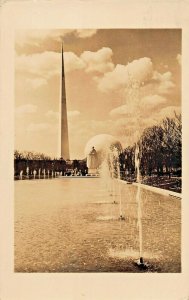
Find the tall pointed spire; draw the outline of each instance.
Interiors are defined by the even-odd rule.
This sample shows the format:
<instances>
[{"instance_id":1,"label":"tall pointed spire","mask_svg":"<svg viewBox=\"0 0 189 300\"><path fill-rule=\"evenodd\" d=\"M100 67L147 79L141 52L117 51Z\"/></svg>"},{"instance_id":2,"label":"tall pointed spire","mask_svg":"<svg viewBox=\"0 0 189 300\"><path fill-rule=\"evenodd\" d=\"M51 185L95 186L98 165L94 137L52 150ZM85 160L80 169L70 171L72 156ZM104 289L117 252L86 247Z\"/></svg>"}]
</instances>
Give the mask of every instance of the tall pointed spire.
<instances>
[{"instance_id":1,"label":"tall pointed spire","mask_svg":"<svg viewBox=\"0 0 189 300\"><path fill-rule=\"evenodd\" d=\"M67 114L66 96L65 83L64 65L63 46L63 42L62 40L61 49L61 90L61 157L66 160L70 159L69 150L68 129Z\"/></svg>"}]
</instances>

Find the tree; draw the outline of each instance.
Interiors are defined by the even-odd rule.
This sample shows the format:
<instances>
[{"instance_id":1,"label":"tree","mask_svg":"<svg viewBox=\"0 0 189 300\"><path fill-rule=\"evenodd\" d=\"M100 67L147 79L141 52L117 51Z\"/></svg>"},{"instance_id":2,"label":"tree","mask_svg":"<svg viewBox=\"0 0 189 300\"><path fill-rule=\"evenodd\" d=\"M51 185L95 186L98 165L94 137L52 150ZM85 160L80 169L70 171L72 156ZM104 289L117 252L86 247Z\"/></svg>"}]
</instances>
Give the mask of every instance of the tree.
<instances>
[{"instance_id":1,"label":"tree","mask_svg":"<svg viewBox=\"0 0 189 300\"><path fill-rule=\"evenodd\" d=\"M177 169L182 167L181 166L181 156L182 148L181 137L182 133L181 116L175 114L175 118L171 118L167 117L163 120L162 124L163 134L164 132L163 139L163 143L165 155L165 164L166 170L170 177L172 169L173 168Z\"/></svg>"},{"instance_id":2,"label":"tree","mask_svg":"<svg viewBox=\"0 0 189 300\"><path fill-rule=\"evenodd\" d=\"M151 176L152 172L152 171L156 171L159 177L163 172L163 131L161 127L162 126L155 125L144 130L140 140L141 161L141 173L144 174L147 172L147 174Z\"/></svg>"}]
</instances>

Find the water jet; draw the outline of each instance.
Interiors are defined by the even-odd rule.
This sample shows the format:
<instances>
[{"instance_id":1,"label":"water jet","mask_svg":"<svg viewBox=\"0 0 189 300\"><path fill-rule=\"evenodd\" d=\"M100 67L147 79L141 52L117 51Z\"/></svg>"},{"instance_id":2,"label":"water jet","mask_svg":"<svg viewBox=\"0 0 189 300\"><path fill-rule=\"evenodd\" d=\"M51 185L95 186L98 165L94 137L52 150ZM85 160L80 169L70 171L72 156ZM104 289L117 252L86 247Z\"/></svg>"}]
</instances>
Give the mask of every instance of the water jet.
<instances>
[{"instance_id":1,"label":"water jet","mask_svg":"<svg viewBox=\"0 0 189 300\"><path fill-rule=\"evenodd\" d=\"M22 180L23 176L23 170L21 170L20 173L20 180Z\"/></svg>"}]
</instances>

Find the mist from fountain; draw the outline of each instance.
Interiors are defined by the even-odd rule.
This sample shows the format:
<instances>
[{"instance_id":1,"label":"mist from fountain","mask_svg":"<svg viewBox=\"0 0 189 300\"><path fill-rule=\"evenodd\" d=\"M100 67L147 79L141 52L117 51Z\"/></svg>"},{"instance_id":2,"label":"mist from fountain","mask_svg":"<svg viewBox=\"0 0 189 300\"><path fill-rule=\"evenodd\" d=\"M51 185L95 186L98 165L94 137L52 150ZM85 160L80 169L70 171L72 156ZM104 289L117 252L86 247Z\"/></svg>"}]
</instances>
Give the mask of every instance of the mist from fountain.
<instances>
[{"instance_id":1,"label":"mist from fountain","mask_svg":"<svg viewBox=\"0 0 189 300\"><path fill-rule=\"evenodd\" d=\"M39 167L38 176L39 174L39 178L40 180L41 169Z\"/></svg>"}]
</instances>

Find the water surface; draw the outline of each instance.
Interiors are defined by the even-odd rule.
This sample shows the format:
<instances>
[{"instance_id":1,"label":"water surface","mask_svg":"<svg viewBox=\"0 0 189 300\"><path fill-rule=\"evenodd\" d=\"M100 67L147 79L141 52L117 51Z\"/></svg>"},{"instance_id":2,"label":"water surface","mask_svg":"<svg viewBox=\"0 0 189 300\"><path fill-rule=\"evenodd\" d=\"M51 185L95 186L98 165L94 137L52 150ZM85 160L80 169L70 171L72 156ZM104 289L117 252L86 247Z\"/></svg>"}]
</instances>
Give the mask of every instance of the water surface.
<instances>
[{"instance_id":1,"label":"water surface","mask_svg":"<svg viewBox=\"0 0 189 300\"><path fill-rule=\"evenodd\" d=\"M108 187L98 178L60 178L48 180L27 180L15 182L15 272L143 272L133 263L139 256L139 238L137 222L137 204L136 200L137 186L122 184L120 190L116 181L112 192L113 185ZM143 247L143 257L151 266L148 271L153 272L181 272L181 203L179 199L154 193L141 188L142 229ZM125 220L119 221L120 206L112 202L119 203L121 190L122 210Z\"/></svg>"}]
</instances>

